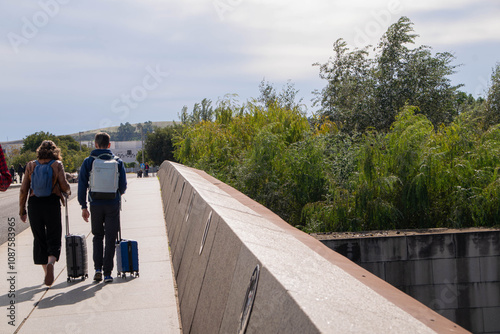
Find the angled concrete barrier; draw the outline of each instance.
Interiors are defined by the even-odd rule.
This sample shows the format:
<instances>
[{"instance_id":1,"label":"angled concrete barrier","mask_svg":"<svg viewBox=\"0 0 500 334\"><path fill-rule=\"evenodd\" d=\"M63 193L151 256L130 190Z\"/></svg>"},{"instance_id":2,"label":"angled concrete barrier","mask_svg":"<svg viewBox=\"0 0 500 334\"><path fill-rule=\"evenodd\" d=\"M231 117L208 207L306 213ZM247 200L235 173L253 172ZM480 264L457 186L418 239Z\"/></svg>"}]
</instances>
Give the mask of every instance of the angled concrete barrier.
<instances>
[{"instance_id":1,"label":"angled concrete barrier","mask_svg":"<svg viewBox=\"0 0 500 334\"><path fill-rule=\"evenodd\" d=\"M165 161L159 171L166 221L178 291L178 295L183 331L187 333L436 333L465 333L463 329L344 257L334 252L310 236L292 227L266 208L225 184L201 171Z\"/></svg>"}]
</instances>

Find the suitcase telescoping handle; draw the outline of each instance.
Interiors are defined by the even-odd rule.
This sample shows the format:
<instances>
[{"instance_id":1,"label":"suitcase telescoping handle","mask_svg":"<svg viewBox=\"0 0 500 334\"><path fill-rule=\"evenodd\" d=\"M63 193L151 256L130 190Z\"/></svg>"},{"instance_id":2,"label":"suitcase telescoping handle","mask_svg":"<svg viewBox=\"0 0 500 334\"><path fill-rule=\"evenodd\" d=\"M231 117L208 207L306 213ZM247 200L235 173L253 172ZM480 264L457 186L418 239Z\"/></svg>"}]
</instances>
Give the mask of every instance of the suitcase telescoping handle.
<instances>
[{"instance_id":1,"label":"suitcase telescoping handle","mask_svg":"<svg viewBox=\"0 0 500 334\"><path fill-rule=\"evenodd\" d=\"M63 195L63 196L65 200L65 217L66 231L66 235L69 235L69 222L68 205L68 196L65 192Z\"/></svg>"},{"instance_id":2,"label":"suitcase telescoping handle","mask_svg":"<svg viewBox=\"0 0 500 334\"><path fill-rule=\"evenodd\" d=\"M118 223L118 228L116 244L119 244L121 241L122 240L121 235L121 220L119 220ZM120 203L119 201L120 208L120 212L122 209L121 205L122 205L121 199L123 198L124 200L123 195L120 195Z\"/></svg>"},{"instance_id":3,"label":"suitcase telescoping handle","mask_svg":"<svg viewBox=\"0 0 500 334\"><path fill-rule=\"evenodd\" d=\"M121 236L121 222L119 222L118 228L117 239L116 243L119 244L122 239Z\"/></svg>"}]
</instances>

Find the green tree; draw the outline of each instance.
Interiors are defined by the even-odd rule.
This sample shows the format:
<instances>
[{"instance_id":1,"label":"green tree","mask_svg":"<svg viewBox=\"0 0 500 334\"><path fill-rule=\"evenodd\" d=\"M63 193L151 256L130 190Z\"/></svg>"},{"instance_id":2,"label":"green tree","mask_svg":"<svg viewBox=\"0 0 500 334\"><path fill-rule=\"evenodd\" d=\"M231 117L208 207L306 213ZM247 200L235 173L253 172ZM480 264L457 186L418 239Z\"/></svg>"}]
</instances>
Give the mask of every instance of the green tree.
<instances>
[{"instance_id":1,"label":"green tree","mask_svg":"<svg viewBox=\"0 0 500 334\"><path fill-rule=\"evenodd\" d=\"M152 121L147 121L142 124L143 129L143 133L146 134L154 132L155 128L153 125ZM140 133L140 130L137 131Z\"/></svg>"},{"instance_id":2,"label":"green tree","mask_svg":"<svg viewBox=\"0 0 500 334\"><path fill-rule=\"evenodd\" d=\"M184 105L181 110L180 114L178 114L180 121L181 119L181 124L188 125L190 122L190 115L188 111L188 107L185 105Z\"/></svg>"},{"instance_id":3,"label":"green tree","mask_svg":"<svg viewBox=\"0 0 500 334\"><path fill-rule=\"evenodd\" d=\"M257 99L257 101L261 103L265 107L267 107L274 103L278 100L276 91L274 87L268 82L264 82L266 81L262 80L259 86L260 95Z\"/></svg>"},{"instance_id":4,"label":"green tree","mask_svg":"<svg viewBox=\"0 0 500 334\"><path fill-rule=\"evenodd\" d=\"M202 121L212 121L213 115L214 112L212 107L211 106L212 101L208 99L204 98L201 102L200 111L199 113L201 122Z\"/></svg>"},{"instance_id":5,"label":"green tree","mask_svg":"<svg viewBox=\"0 0 500 334\"><path fill-rule=\"evenodd\" d=\"M58 136L41 131L27 136L23 140L23 145L20 156L16 157L19 161L28 161L36 158L36 150L44 140L52 140L60 149L63 160L62 161L66 171L69 172L73 172L77 170L84 160L90 153L90 149L84 146L80 150L80 144L72 137L68 135Z\"/></svg>"},{"instance_id":6,"label":"green tree","mask_svg":"<svg viewBox=\"0 0 500 334\"><path fill-rule=\"evenodd\" d=\"M115 136L116 136L116 141L127 141L135 139L138 136L134 136L135 131L135 127L133 126L128 122L124 123L126 124L120 123L119 127Z\"/></svg>"},{"instance_id":7,"label":"green tree","mask_svg":"<svg viewBox=\"0 0 500 334\"><path fill-rule=\"evenodd\" d=\"M355 204L354 208L356 217L357 224L351 228L354 230L367 230L391 228L396 228L400 215L394 201L396 195L395 191L398 186L398 179L395 175L391 175L388 170L388 166L387 162L384 158L386 143L386 138L381 133L373 132L365 132L363 142L360 147L358 168L359 178L356 185L355 196Z\"/></svg>"},{"instance_id":8,"label":"green tree","mask_svg":"<svg viewBox=\"0 0 500 334\"><path fill-rule=\"evenodd\" d=\"M350 132L357 130L363 131L370 126L374 126L379 120L374 108L375 85L373 71L373 61L368 58L368 49L349 51L347 44L344 40L338 39L333 45L334 56L330 58L328 62L323 64L315 63L314 66L319 66L320 74L320 78L327 81L327 85L320 91L314 91L316 97L313 106L320 106L319 112L322 116L326 116L336 123L338 127Z\"/></svg>"},{"instance_id":9,"label":"green tree","mask_svg":"<svg viewBox=\"0 0 500 334\"><path fill-rule=\"evenodd\" d=\"M425 227L429 226L429 217L427 213L430 206L426 175L421 168L423 157L427 147L428 141L434 131L434 127L427 117L418 113L418 108L407 106L396 116L396 120L391 127L391 131L386 136L387 141L386 152L384 157L387 164L387 175L394 176L397 180L397 186L394 190L395 194L393 202L401 218L397 223L396 227L401 228L408 228Z\"/></svg>"},{"instance_id":10,"label":"green tree","mask_svg":"<svg viewBox=\"0 0 500 334\"><path fill-rule=\"evenodd\" d=\"M191 113L188 112L188 107L184 105L179 116L181 120L181 124L195 124L203 121L207 122L208 121L212 121L215 114L214 108L212 106L212 100L205 98L199 103L195 103Z\"/></svg>"},{"instance_id":11,"label":"green tree","mask_svg":"<svg viewBox=\"0 0 500 334\"><path fill-rule=\"evenodd\" d=\"M407 17L401 17L397 22L390 26L375 49L376 54L373 59L368 58L368 46L361 50L350 51L344 41L340 39L334 44L334 55L327 63L320 65L320 77L328 82L326 87L320 92L316 92L317 96L315 103L320 105L320 114L328 116L342 128L350 132L354 130L364 131L370 127L383 131L388 131L398 112L407 104L418 106L421 113L427 116L436 127L442 123L449 124L458 111L454 108L455 94L459 86L452 86L448 77L455 72L456 66L451 64L454 59L453 55L446 52L433 55L430 47L422 46L410 50L407 45L414 45L417 35L413 33L413 24Z\"/></svg>"},{"instance_id":12,"label":"green tree","mask_svg":"<svg viewBox=\"0 0 500 334\"><path fill-rule=\"evenodd\" d=\"M262 80L259 87L260 96L255 100L260 103L262 107L267 108L271 107L274 104L278 105L283 108L290 109L301 108L302 98L298 99L298 95L299 91L295 89L294 84L289 81L285 85L280 93L277 93L276 90L272 84L263 80Z\"/></svg>"},{"instance_id":13,"label":"green tree","mask_svg":"<svg viewBox=\"0 0 500 334\"><path fill-rule=\"evenodd\" d=\"M57 146L57 137L53 134L46 132L40 131L27 136L23 139L23 146L21 149L21 154L30 151L35 152L36 150L41 144L44 140L50 140L54 141Z\"/></svg>"},{"instance_id":14,"label":"green tree","mask_svg":"<svg viewBox=\"0 0 500 334\"><path fill-rule=\"evenodd\" d=\"M325 186L327 192L322 200L305 204L302 210L304 230L308 232L346 231L355 230L361 225L360 220L355 214L355 202L356 189L358 178L358 161L360 138L358 134L350 135L335 128L328 132L319 131L315 139L324 142L324 160L322 173L326 176L327 182Z\"/></svg>"},{"instance_id":15,"label":"green tree","mask_svg":"<svg viewBox=\"0 0 500 334\"><path fill-rule=\"evenodd\" d=\"M141 164L145 161L145 162L149 162L149 159L146 150L144 150L144 161L143 160L143 150L138 150L136 157L136 160Z\"/></svg>"},{"instance_id":16,"label":"green tree","mask_svg":"<svg viewBox=\"0 0 500 334\"><path fill-rule=\"evenodd\" d=\"M82 164L84 159L89 156L91 150L83 146L82 151L78 150L68 150L64 153L63 154L63 162L66 172L74 172L78 170Z\"/></svg>"},{"instance_id":17,"label":"green tree","mask_svg":"<svg viewBox=\"0 0 500 334\"><path fill-rule=\"evenodd\" d=\"M167 160L176 162L174 155L174 147L173 140L175 136L179 136L182 131L183 127L182 125L174 124L175 125L163 128L156 129L153 133L149 133L146 138L145 143L145 152L147 156L148 161L152 162L155 165L159 166L163 161Z\"/></svg>"},{"instance_id":18,"label":"green tree","mask_svg":"<svg viewBox=\"0 0 500 334\"><path fill-rule=\"evenodd\" d=\"M475 99L472 94L467 94L464 92L460 91L455 94L454 109L458 111L457 112L458 115L466 113L471 112L483 103L483 99L479 98L478 100Z\"/></svg>"},{"instance_id":19,"label":"green tree","mask_svg":"<svg viewBox=\"0 0 500 334\"><path fill-rule=\"evenodd\" d=\"M492 73L490 87L489 87L485 105L485 125L486 127L500 123L500 63L497 63Z\"/></svg>"},{"instance_id":20,"label":"green tree","mask_svg":"<svg viewBox=\"0 0 500 334\"><path fill-rule=\"evenodd\" d=\"M11 159L9 159L9 166L12 165L16 166L16 167L20 164L24 166L30 161L34 160L38 157L36 157L36 153L31 151L27 151L21 154L13 155Z\"/></svg>"},{"instance_id":21,"label":"green tree","mask_svg":"<svg viewBox=\"0 0 500 334\"><path fill-rule=\"evenodd\" d=\"M281 175L283 171L283 154L286 148L286 144L283 136L273 131L272 126L266 126L252 138L252 145L246 153L241 165L237 170L235 180L238 189L250 197L264 205L290 223L290 211L285 209L290 202L291 198L283 190L280 184Z\"/></svg>"},{"instance_id":22,"label":"green tree","mask_svg":"<svg viewBox=\"0 0 500 334\"><path fill-rule=\"evenodd\" d=\"M60 146L64 146L66 149L71 150L77 151L80 150L80 143L77 141L71 136L67 135L62 135L64 136L58 136L56 139L57 144Z\"/></svg>"},{"instance_id":23,"label":"green tree","mask_svg":"<svg viewBox=\"0 0 500 334\"><path fill-rule=\"evenodd\" d=\"M380 111L388 116L383 128L387 129L392 123L396 114L406 103L417 106L431 121L435 126L443 123L448 124L457 113L453 108L453 100L458 86L451 86L448 76L454 73L456 66L450 65L454 58L452 54L447 52L437 54L433 57L429 46L423 46L410 50L406 45L415 43L415 38L419 36L413 33L413 24L407 17L401 17L396 24L391 25L378 45L379 53L377 61L378 65L376 74L378 83L377 92Z\"/></svg>"},{"instance_id":24,"label":"green tree","mask_svg":"<svg viewBox=\"0 0 500 334\"><path fill-rule=\"evenodd\" d=\"M136 162L132 162L128 163L124 162L125 169L126 168L135 168L136 164Z\"/></svg>"},{"instance_id":25,"label":"green tree","mask_svg":"<svg viewBox=\"0 0 500 334\"><path fill-rule=\"evenodd\" d=\"M288 204L281 210L281 215L288 214L289 221L294 224L303 226L305 222L303 209L309 203L315 203L324 200L327 193L327 172L324 167L326 155L325 152L326 146L323 138L315 136L306 136L303 140L292 144L285 150L282 163L283 170L280 182L282 193L288 195L283 197L289 199Z\"/></svg>"}]
</instances>

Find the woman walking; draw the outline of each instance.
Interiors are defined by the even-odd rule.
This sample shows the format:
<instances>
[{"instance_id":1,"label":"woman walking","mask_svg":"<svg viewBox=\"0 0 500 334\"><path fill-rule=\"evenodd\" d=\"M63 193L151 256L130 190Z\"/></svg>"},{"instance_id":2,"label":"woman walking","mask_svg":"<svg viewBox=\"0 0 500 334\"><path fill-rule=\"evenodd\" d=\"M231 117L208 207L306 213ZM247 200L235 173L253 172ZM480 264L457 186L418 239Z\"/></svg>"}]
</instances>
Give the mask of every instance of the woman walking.
<instances>
[{"instance_id":1,"label":"woman walking","mask_svg":"<svg viewBox=\"0 0 500 334\"><path fill-rule=\"evenodd\" d=\"M61 248L62 227L61 218L61 201L64 205L64 197L71 193L70 186L66 179L60 150L53 141L45 140L37 149L37 159L28 163L25 168L25 175L20 189L19 214L22 221L26 222L28 216L34 239L33 248L34 263L43 267L45 275L44 283L49 286L54 282L54 265L59 259ZM28 210L26 210L26 202L28 202Z\"/></svg>"}]
</instances>

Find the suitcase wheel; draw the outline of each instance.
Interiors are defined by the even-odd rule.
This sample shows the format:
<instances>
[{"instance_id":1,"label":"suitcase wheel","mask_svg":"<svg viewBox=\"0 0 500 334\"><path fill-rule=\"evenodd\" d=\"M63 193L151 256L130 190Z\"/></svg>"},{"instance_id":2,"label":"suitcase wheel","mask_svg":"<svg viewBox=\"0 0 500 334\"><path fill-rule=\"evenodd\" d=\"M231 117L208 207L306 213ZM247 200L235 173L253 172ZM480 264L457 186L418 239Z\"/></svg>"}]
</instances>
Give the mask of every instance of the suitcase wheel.
<instances>
[{"instance_id":1,"label":"suitcase wheel","mask_svg":"<svg viewBox=\"0 0 500 334\"><path fill-rule=\"evenodd\" d=\"M68 284L69 283L71 282L71 278L69 276L67 279Z\"/></svg>"}]
</instances>

